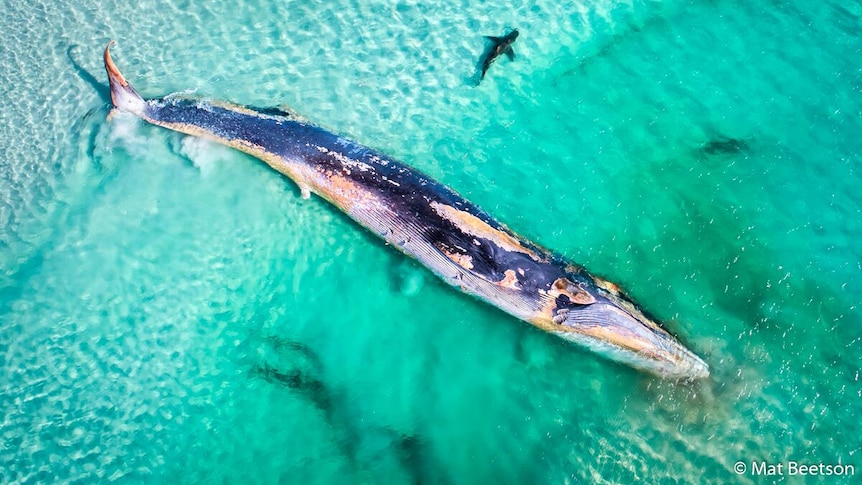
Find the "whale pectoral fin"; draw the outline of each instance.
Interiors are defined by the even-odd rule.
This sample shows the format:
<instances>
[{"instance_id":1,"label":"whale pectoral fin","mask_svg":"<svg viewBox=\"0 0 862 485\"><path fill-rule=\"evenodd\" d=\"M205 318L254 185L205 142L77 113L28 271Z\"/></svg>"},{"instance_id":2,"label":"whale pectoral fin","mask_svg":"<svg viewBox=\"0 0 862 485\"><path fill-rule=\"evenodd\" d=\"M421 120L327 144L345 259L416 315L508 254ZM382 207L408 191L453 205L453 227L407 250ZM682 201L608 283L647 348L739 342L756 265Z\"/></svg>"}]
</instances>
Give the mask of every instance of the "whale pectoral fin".
<instances>
[{"instance_id":1,"label":"whale pectoral fin","mask_svg":"<svg viewBox=\"0 0 862 485\"><path fill-rule=\"evenodd\" d=\"M512 47L510 46L503 52L506 54L510 61L514 61L515 59L515 54Z\"/></svg>"},{"instance_id":2,"label":"whale pectoral fin","mask_svg":"<svg viewBox=\"0 0 862 485\"><path fill-rule=\"evenodd\" d=\"M290 119L301 120L304 118L287 105L277 105L279 106L261 107L247 107L254 111L265 115L278 116Z\"/></svg>"},{"instance_id":3,"label":"whale pectoral fin","mask_svg":"<svg viewBox=\"0 0 862 485\"><path fill-rule=\"evenodd\" d=\"M300 183L298 185L300 189L301 195L302 200L306 200L310 199L311 195L311 189L308 185Z\"/></svg>"}]
</instances>

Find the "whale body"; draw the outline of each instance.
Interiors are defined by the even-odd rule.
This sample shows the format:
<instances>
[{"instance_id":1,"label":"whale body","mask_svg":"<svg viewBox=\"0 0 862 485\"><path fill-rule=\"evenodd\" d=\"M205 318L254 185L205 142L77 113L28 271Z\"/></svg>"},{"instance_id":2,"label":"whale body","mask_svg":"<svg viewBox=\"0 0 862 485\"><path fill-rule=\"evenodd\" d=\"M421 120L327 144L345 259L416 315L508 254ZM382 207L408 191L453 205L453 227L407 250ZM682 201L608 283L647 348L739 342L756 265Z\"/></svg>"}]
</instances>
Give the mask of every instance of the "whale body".
<instances>
[{"instance_id":1,"label":"whale body","mask_svg":"<svg viewBox=\"0 0 862 485\"><path fill-rule=\"evenodd\" d=\"M579 344L612 359L663 377L693 379L709 376L708 366L647 314L616 285L518 235L447 186L386 155L314 125L285 110L243 106L230 103L172 96L145 101L117 69L110 54L111 42L104 51L104 63L109 78L111 98L115 109L134 114L153 124L193 136L207 138L255 156L296 182L305 198L315 193L399 250L419 261L445 282L546 331Z\"/></svg>"}]
</instances>

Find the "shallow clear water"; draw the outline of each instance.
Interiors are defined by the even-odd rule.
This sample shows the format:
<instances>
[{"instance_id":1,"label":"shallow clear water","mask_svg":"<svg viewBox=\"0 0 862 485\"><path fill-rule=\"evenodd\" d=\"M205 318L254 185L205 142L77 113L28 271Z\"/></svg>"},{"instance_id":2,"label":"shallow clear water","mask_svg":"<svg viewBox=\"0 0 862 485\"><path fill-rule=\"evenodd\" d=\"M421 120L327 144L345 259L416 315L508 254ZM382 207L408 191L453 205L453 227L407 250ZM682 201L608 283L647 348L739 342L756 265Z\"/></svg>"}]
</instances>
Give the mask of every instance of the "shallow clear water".
<instances>
[{"instance_id":1,"label":"shallow clear water","mask_svg":"<svg viewBox=\"0 0 862 485\"><path fill-rule=\"evenodd\" d=\"M735 461L839 463L862 466L860 357L862 98L862 6L845 2L550 2L503 6L498 2L427 3L346 0L335 2L243 3L219 7L200 3L4 2L0 55L0 482L397 482L656 482L761 481L761 477L734 474ZM250 157L118 115L109 122L101 50L110 38L118 40L114 59L145 97L184 92L258 106L286 104L319 124L397 157L453 187L520 233L623 285L711 365L711 379L693 385L663 381L599 358L457 293L316 198L302 200L293 184ZM517 61L499 60L478 87L471 82L485 35L498 35L518 27Z\"/></svg>"}]
</instances>

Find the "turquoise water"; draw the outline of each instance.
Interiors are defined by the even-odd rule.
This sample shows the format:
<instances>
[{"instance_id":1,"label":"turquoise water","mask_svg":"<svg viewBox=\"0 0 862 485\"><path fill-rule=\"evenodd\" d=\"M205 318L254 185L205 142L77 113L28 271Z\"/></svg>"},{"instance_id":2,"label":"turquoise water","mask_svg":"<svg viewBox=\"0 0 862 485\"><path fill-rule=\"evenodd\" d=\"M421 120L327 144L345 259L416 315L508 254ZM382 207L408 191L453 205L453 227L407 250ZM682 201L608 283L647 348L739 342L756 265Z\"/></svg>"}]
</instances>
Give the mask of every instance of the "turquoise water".
<instances>
[{"instance_id":1,"label":"turquoise water","mask_svg":"<svg viewBox=\"0 0 862 485\"><path fill-rule=\"evenodd\" d=\"M513 6L496 3L347 1L237 4L91 2L3 3L0 60L0 482L432 483L723 482L771 482L773 478L733 472L736 461L839 463L862 467L860 355L862 99L862 6L845 2L537 2ZM712 378L694 385L662 381L581 350L453 290L318 199L302 200L295 185L248 156L118 115L108 122L101 49L116 38L115 61L145 97L184 92L258 106L285 104L324 126L402 159L448 184L517 231L623 285L711 365ZM516 62L500 59L477 88L470 82L486 35L500 35L513 26L520 29ZM830 484L851 478L822 477Z\"/></svg>"}]
</instances>

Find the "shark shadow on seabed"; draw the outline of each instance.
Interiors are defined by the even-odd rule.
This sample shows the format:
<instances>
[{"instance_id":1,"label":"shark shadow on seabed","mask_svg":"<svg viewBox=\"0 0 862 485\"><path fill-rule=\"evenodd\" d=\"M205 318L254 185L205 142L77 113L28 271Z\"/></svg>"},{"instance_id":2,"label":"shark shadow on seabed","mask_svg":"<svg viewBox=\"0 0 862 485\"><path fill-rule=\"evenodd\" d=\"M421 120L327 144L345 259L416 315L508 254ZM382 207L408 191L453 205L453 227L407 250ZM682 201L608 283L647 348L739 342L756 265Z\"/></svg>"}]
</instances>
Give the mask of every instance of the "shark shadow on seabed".
<instances>
[{"instance_id":1,"label":"shark shadow on seabed","mask_svg":"<svg viewBox=\"0 0 862 485\"><path fill-rule=\"evenodd\" d=\"M423 440L416 435L397 431L387 426L364 426L357 424L345 407L346 399L340 397L325 380L323 364L318 354L308 346L299 342L271 336L264 339L260 351L261 356L248 372L251 377L261 378L269 383L295 393L319 410L328 426L333 430L337 447L354 469L360 471L368 468L367 463L385 464L392 468L400 469L414 483L421 483L434 468L428 465L428 459Z\"/></svg>"},{"instance_id":2,"label":"shark shadow on seabed","mask_svg":"<svg viewBox=\"0 0 862 485\"><path fill-rule=\"evenodd\" d=\"M744 139L740 139L719 135L702 145L701 152L708 156L713 156L727 154L734 154L749 151L750 148L748 144Z\"/></svg>"}]
</instances>

